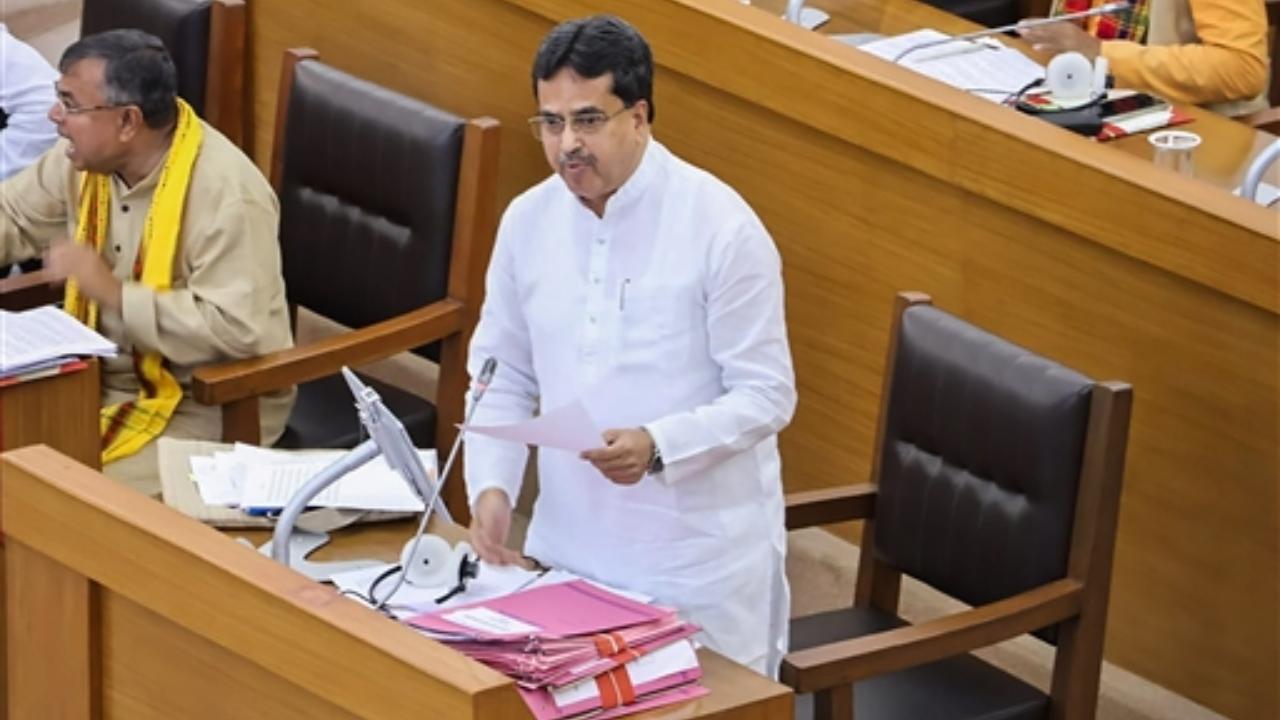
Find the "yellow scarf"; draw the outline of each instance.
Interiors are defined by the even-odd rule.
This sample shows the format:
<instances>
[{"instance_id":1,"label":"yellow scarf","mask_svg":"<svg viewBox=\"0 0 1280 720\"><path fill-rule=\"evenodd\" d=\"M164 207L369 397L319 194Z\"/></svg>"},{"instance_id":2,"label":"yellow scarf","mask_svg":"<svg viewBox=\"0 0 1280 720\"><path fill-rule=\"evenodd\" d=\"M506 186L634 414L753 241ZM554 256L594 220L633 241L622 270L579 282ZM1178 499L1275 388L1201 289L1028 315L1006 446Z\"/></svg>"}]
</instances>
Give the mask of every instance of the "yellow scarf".
<instances>
[{"instance_id":1,"label":"yellow scarf","mask_svg":"<svg viewBox=\"0 0 1280 720\"><path fill-rule=\"evenodd\" d=\"M179 98L177 123L171 148L165 160L145 223L142 240L133 269L133 280L159 292L170 289L183 209L194 163L202 141L203 127L190 107ZM133 454L162 433L182 397L182 387L165 367L165 359L157 352L142 352L134 350L134 365L141 387L138 398L103 408L99 413L103 447L102 462L106 464ZM86 173L82 177L75 242L92 246L99 254L107 240L107 228L110 206L110 180L106 174ZM67 279L63 306L67 312L95 329L98 322L98 304L86 298L73 280Z\"/></svg>"}]
</instances>

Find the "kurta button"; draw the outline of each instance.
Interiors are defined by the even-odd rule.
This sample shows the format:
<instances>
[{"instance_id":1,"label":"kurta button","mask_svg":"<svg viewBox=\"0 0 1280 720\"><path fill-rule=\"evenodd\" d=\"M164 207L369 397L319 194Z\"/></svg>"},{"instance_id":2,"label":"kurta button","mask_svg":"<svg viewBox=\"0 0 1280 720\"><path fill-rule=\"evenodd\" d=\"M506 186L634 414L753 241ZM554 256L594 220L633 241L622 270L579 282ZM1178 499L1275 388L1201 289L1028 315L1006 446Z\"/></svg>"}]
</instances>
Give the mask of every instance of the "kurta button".
<instances>
[{"instance_id":1,"label":"kurta button","mask_svg":"<svg viewBox=\"0 0 1280 720\"><path fill-rule=\"evenodd\" d=\"M596 241L598 245L602 245L606 242L604 238L598 238Z\"/></svg>"},{"instance_id":2,"label":"kurta button","mask_svg":"<svg viewBox=\"0 0 1280 720\"><path fill-rule=\"evenodd\" d=\"M122 212L128 213L130 209L128 204L122 204L121 207Z\"/></svg>"}]
</instances>

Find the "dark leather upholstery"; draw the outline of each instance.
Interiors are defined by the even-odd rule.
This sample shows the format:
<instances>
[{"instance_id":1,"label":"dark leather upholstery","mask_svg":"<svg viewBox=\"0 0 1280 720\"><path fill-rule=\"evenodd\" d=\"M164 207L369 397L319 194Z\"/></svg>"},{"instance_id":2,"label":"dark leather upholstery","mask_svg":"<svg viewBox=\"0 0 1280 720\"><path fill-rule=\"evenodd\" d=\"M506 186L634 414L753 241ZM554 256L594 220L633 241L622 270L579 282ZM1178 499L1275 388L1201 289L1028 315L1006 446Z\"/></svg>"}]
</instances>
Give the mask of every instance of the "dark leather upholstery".
<instances>
[{"instance_id":1,"label":"dark leather upholstery","mask_svg":"<svg viewBox=\"0 0 1280 720\"><path fill-rule=\"evenodd\" d=\"M331 375L306 384L306 391L299 393L286 431L274 445L279 448L296 449L323 447L330 448L351 448L365 438L354 408L354 401L349 389L340 375ZM432 447L435 443L434 431L436 420L436 408L415 395L357 372L363 382L375 390L388 408L402 422L416 447Z\"/></svg>"},{"instance_id":2,"label":"dark leather upholstery","mask_svg":"<svg viewBox=\"0 0 1280 720\"><path fill-rule=\"evenodd\" d=\"M988 604L1065 576L1092 386L1090 379L970 325L931 306L913 306L904 315L884 427L875 541L878 557L939 590L972 605Z\"/></svg>"},{"instance_id":3,"label":"dark leather upholstery","mask_svg":"<svg viewBox=\"0 0 1280 720\"><path fill-rule=\"evenodd\" d=\"M465 121L426 104L346 74L316 61L297 64L289 103L280 186L281 218L280 238L288 300L349 327L362 327L415 309L446 297L456 192ZM290 438L309 447L349 446L351 405L349 392L340 380L327 379L299 386L299 401L290 423ZM398 399L418 407L393 407L413 437L425 446L433 445L435 412L426 403L406 394ZM323 408L347 408L336 419ZM427 347L418 352L434 359L437 350ZM315 408L321 415L303 420Z\"/></svg>"},{"instance_id":4,"label":"dark leather upholstery","mask_svg":"<svg viewBox=\"0 0 1280 720\"><path fill-rule=\"evenodd\" d=\"M988 27L996 27L1016 23L1021 17L1021 5L1015 0L922 0L927 3L951 13Z\"/></svg>"},{"instance_id":5,"label":"dark leather upholstery","mask_svg":"<svg viewBox=\"0 0 1280 720\"><path fill-rule=\"evenodd\" d=\"M961 656L861 681L854 686L854 717L859 720L1041 720L1048 716L1048 697L1037 689L970 655ZM897 617L872 607L844 609L798 618L791 623L791 649L798 650L900 627L907 623ZM813 717L813 695L797 695L795 708L797 720L808 720Z\"/></svg>"},{"instance_id":6,"label":"dark leather upholstery","mask_svg":"<svg viewBox=\"0 0 1280 720\"><path fill-rule=\"evenodd\" d=\"M207 60L209 51L210 0L84 0L81 27L81 36L113 29L134 28L143 30L160 38L172 57L177 71L178 94L186 100L198 114L203 116L206 91Z\"/></svg>"},{"instance_id":7,"label":"dark leather upholstery","mask_svg":"<svg viewBox=\"0 0 1280 720\"><path fill-rule=\"evenodd\" d=\"M925 303L908 307L902 315L879 446L879 472L873 543L876 558L970 605L985 605L1065 576L1094 382L1078 373L988 333ZM968 654L860 681L854 685L855 716L862 720L930 718L953 720L1014 720L1048 717L1049 698L1039 690ZM903 620L874 607L857 607L792 620L791 649L796 650L903 626ZM813 703L807 696L797 704L797 717L810 717ZM1053 627L1038 633L1052 642Z\"/></svg>"}]
</instances>

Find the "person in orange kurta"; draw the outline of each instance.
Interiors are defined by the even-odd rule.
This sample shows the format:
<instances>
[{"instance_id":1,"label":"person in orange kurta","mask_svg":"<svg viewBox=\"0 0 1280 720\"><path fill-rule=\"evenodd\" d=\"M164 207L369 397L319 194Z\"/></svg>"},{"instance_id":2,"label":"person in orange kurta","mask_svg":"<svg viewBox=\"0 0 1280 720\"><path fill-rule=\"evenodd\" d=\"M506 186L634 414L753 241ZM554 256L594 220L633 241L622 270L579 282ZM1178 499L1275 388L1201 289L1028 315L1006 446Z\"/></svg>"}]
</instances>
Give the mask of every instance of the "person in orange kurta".
<instances>
[{"instance_id":1,"label":"person in orange kurta","mask_svg":"<svg viewBox=\"0 0 1280 720\"><path fill-rule=\"evenodd\" d=\"M1137 0L1131 19L1091 18L1084 28L1068 21L1026 28L1018 32L1037 50L1056 53L1076 50L1091 60L1101 55L1107 59L1117 87L1151 92L1176 103L1196 104L1232 117L1268 108L1265 95L1269 74L1267 47L1267 22L1263 0ZM1069 12L1100 4L1103 0L1059 0L1054 11Z\"/></svg>"}]
</instances>

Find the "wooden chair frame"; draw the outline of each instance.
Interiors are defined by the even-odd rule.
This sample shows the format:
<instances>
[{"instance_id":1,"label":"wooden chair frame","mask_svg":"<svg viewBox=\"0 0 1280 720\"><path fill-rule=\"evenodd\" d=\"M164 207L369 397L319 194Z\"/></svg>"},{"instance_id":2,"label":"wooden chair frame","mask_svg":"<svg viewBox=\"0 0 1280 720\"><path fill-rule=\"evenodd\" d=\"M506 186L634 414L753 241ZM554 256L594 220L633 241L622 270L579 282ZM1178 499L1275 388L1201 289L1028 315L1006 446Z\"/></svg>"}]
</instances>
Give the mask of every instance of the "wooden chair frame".
<instances>
[{"instance_id":1,"label":"wooden chair frame","mask_svg":"<svg viewBox=\"0 0 1280 720\"><path fill-rule=\"evenodd\" d=\"M245 0L212 0L211 6L204 106L204 118L247 154L252 150L247 144L253 135L247 131L246 77L247 27Z\"/></svg>"},{"instance_id":2,"label":"wooden chair frame","mask_svg":"<svg viewBox=\"0 0 1280 720\"><path fill-rule=\"evenodd\" d=\"M488 117L469 120L465 129L456 200L447 296L443 299L379 323L283 351L231 363L200 368L193 375L192 393L198 403L222 406L223 441L259 442L259 395L339 372L342 366L359 366L441 340L440 375L437 393L436 447L449 448L463 419L463 400L467 384L466 355L470 335L479 317L486 268L496 232L496 190L499 122ZM281 75L270 179L278 194L282 184L284 133L296 64L320 57L311 49L287 49ZM461 484L451 484L445 500L457 517L467 518L465 498Z\"/></svg>"},{"instance_id":3,"label":"wooden chair frame","mask_svg":"<svg viewBox=\"0 0 1280 720\"><path fill-rule=\"evenodd\" d=\"M921 623L790 653L783 661L780 679L800 693L814 693L815 718L850 718L853 712L853 683L858 680L956 656L1055 624L1059 630L1051 692L1051 718L1091 718L1095 712L1132 393L1127 383L1105 382L1094 385L1066 577L999 601ZM901 575L898 570L874 558L876 492L880 474L879 456L903 314L911 306L932 303L928 295L906 292L897 296L882 390L870 483L788 494L786 520L788 529L864 519L854 606L873 606L890 613L897 613Z\"/></svg>"}]
</instances>

